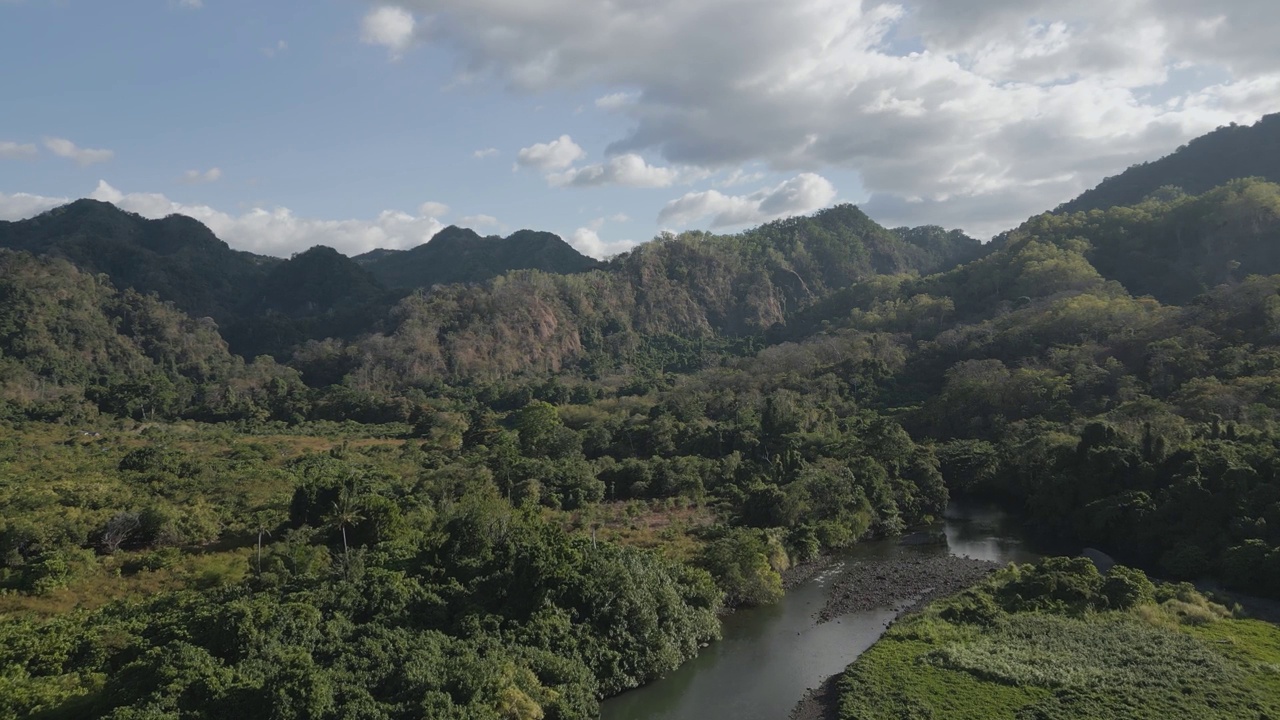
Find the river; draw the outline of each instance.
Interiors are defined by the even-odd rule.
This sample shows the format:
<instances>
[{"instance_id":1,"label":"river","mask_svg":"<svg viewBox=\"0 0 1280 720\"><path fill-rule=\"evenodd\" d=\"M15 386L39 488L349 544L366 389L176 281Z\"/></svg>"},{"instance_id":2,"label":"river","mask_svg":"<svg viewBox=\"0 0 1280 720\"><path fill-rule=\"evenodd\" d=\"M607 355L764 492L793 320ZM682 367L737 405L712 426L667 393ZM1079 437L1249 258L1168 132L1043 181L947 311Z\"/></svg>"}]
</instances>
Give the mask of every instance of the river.
<instances>
[{"instance_id":1,"label":"river","mask_svg":"<svg viewBox=\"0 0 1280 720\"><path fill-rule=\"evenodd\" d=\"M723 640L705 649L699 656L662 679L603 702L601 720L784 720L806 691L847 666L878 639L895 614L891 609L845 614L836 621L819 625L814 616L823 607L834 580L857 560L904 558L909 553L953 555L1000 562L1028 562L1038 557L1026 545L1015 521L991 505L955 502L948 508L944 521L927 530L945 537L945 544L907 545L896 539L863 543L840 554L836 563L822 573L790 590L777 605L740 611L723 619Z\"/></svg>"}]
</instances>

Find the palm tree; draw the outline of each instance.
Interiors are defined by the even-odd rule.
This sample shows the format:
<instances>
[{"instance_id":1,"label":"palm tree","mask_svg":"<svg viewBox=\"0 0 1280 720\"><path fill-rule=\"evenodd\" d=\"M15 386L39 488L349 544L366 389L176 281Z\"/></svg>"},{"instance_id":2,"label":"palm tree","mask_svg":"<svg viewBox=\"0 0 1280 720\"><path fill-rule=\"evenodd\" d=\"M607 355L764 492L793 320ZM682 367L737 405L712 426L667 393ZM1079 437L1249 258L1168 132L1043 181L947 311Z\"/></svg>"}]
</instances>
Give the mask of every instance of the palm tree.
<instances>
[{"instance_id":1,"label":"palm tree","mask_svg":"<svg viewBox=\"0 0 1280 720\"><path fill-rule=\"evenodd\" d=\"M270 529L279 523L279 512L277 508L269 506L259 506L252 515L252 525L255 529L257 534L257 553L256 562L258 575L261 575L262 548L263 536L272 537Z\"/></svg>"},{"instance_id":2,"label":"palm tree","mask_svg":"<svg viewBox=\"0 0 1280 720\"><path fill-rule=\"evenodd\" d=\"M349 572L349 548L347 534L347 528L357 524L365 519L361 513L359 505L355 497L354 482L350 482L342 487L337 500L334 501L331 522L341 533L343 541L344 555L344 572Z\"/></svg>"}]
</instances>

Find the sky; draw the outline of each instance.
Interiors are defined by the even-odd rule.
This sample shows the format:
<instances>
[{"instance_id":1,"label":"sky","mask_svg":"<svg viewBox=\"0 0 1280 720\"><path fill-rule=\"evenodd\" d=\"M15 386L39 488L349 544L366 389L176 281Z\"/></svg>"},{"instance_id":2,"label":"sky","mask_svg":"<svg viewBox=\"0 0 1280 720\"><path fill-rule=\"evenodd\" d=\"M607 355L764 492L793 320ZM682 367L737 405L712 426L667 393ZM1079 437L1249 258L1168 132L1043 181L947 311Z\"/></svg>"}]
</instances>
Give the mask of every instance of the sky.
<instances>
[{"instance_id":1,"label":"sky","mask_svg":"<svg viewBox=\"0 0 1280 720\"><path fill-rule=\"evenodd\" d=\"M700 229L727 232L849 201L886 226L934 224L986 239L1060 203L1137 162L1153 160L1213 128L1280 110L1280 3L1273 0L981 0L396 0L0 0L0 220L23 219L82 196L106 201L151 218L181 212L203 221L233 247L283 257L321 243L352 255L378 247L413 248L450 223L497 235L524 228L555 232L589 255L606 258L666 231Z\"/></svg>"}]
</instances>

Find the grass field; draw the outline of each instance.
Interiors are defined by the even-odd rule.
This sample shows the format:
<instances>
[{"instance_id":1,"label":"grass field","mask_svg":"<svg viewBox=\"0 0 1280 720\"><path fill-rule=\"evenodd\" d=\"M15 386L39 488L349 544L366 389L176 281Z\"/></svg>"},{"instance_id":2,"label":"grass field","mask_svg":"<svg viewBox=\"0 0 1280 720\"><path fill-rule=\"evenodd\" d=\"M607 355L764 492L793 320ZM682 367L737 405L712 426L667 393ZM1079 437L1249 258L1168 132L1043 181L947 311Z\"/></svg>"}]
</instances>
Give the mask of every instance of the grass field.
<instances>
[{"instance_id":1,"label":"grass field","mask_svg":"<svg viewBox=\"0 0 1280 720\"><path fill-rule=\"evenodd\" d=\"M1262 621L1236 618L1200 598L1143 604L1125 611L1073 612L1046 610L1006 612L986 623L965 623L944 618L947 600L893 626L882 639L849 668L840 681L840 717L849 720L941 720L1151 719L1202 718L1229 720L1280 718L1280 627Z\"/></svg>"}]
</instances>

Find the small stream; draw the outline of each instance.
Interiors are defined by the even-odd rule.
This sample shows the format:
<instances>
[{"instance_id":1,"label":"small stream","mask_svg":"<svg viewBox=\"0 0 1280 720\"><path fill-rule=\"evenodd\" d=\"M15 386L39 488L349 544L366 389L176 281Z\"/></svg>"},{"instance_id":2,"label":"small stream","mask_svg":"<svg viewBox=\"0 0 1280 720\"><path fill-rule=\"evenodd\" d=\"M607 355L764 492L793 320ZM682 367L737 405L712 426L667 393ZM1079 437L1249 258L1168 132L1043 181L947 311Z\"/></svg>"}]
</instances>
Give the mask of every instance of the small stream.
<instances>
[{"instance_id":1,"label":"small stream","mask_svg":"<svg viewBox=\"0 0 1280 720\"><path fill-rule=\"evenodd\" d=\"M806 691L847 666L879 638L896 613L889 609L849 614L819 626L814 615L822 609L834 580L856 560L904 558L910 554L949 554L1004 563L1032 561L1038 556L1025 545L1017 523L999 509L988 505L955 502L948 508L945 520L926 531L945 536L945 544L907 545L896 539L863 543L841 554L831 568L789 591L778 605L741 611L724 618L723 640L705 649L700 655L661 680L603 702L601 720L784 720Z\"/></svg>"}]
</instances>

